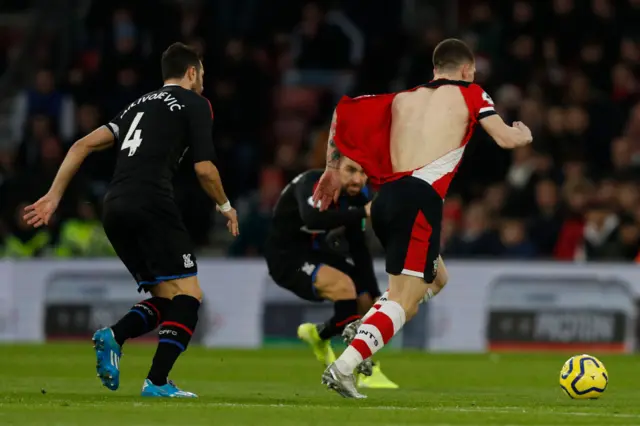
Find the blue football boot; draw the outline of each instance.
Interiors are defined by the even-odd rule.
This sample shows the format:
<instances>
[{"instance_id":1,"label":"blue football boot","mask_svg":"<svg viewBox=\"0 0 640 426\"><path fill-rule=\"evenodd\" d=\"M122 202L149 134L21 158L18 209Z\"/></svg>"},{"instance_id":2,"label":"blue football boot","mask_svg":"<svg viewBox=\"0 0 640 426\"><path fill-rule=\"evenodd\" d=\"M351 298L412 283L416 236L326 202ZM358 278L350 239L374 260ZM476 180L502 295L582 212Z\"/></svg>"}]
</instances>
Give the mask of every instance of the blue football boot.
<instances>
[{"instance_id":1,"label":"blue football boot","mask_svg":"<svg viewBox=\"0 0 640 426\"><path fill-rule=\"evenodd\" d=\"M147 397L176 398L197 398L196 394L179 389L173 382L169 380L166 384L161 386L155 385L148 379L145 379L140 396Z\"/></svg>"},{"instance_id":2,"label":"blue football boot","mask_svg":"<svg viewBox=\"0 0 640 426\"><path fill-rule=\"evenodd\" d=\"M96 353L97 365L96 363L97 374L104 386L113 391L117 390L119 386L119 364L122 353L121 347L116 341L114 337L113 332L110 328L104 328L95 332L92 338Z\"/></svg>"}]
</instances>

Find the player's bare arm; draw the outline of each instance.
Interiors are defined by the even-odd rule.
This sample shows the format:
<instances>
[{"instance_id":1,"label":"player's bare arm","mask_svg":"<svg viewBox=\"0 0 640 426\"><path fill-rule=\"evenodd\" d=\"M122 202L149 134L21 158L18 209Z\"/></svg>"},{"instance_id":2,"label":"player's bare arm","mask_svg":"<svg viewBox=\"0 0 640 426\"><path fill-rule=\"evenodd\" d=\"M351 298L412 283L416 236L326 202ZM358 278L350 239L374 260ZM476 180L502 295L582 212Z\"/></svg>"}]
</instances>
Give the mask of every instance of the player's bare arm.
<instances>
[{"instance_id":1,"label":"player's bare arm","mask_svg":"<svg viewBox=\"0 0 640 426\"><path fill-rule=\"evenodd\" d=\"M327 147L326 166L328 168L334 169L338 169L340 164L340 160L342 156L335 143L336 130L337 122L337 113L334 109L329 135Z\"/></svg>"},{"instance_id":2,"label":"player's bare arm","mask_svg":"<svg viewBox=\"0 0 640 426\"><path fill-rule=\"evenodd\" d=\"M102 126L74 143L65 157L47 194L42 197L35 203L26 207L24 219L30 225L37 227L48 224L60 201L67 187L88 155L94 152L103 150L113 146L115 138L113 134L106 126Z\"/></svg>"},{"instance_id":3,"label":"player's bare arm","mask_svg":"<svg viewBox=\"0 0 640 426\"><path fill-rule=\"evenodd\" d=\"M215 151L213 146L212 125L213 115L211 107L207 99L194 93L190 102L187 117L190 133L190 146L193 150L194 168L200 184L209 197L216 202L218 211L228 219L227 226L233 236L239 235L239 229L236 211L231 205L225 193L219 172L214 163Z\"/></svg>"},{"instance_id":4,"label":"player's bare arm","mask_svg":"<svg viewBox=\"0 0 640 426\"><path fill-rule=\"evenodd\" d=\"M102 126L74 143L68 152L60 167L49 192L57 196L61 197L73 177L77 172L79 168L89 154L109 148L113 145L115 139L112 132L105 127L107 126Z\"/></svg>"},{"instance_id":5,"label":"player's bare arm","mask_svg":"<svg viewBox=\"0 0 640 426\"><path fill-rule=\"evenodd\" d=\"M364 207L354 207L348 210L342 209L331 209L324 211L320 211L318 207L312 201L312 197L313 189L317 181L309 175L305 175L297 184L294 192L301 218L306 226L310 229L332 229L344 226L360 225L362 219L367 218L367 209Z\"/></svg>"},{"instance_id":6,"label":"player's bare arm","mask_svg":"<svg viewBox=\"0 0 640 426\"><path fill-rule=\"evenodd\" d=\"M326 166L325 171L319 181L313 196L313 203L322 211L326 211L330 205L338 199L341 186L339 172L340 162L343 155L338 149L335 142L337 123L337 111L334 110L328 139L327 148Z\"/></svg>"},{"instance_id":7,"label":"player's bare arm","mask_svg":"<svg viewBox=\"0 0 640 426\"><path fill-rule=\"evenodd\" d=\"M217 209L229 220L227 226L232 235L237 236L239 233L236 210L231 205L224 191L219 172L216 166L210 161L201 161L194 164L194 168L198 179L202 187L209 197L215 201L217 205Z\"/></svg>"},{"instance_id":8,"label":"player's bare arm","mask_svg":"<svg viewBox=\"0 0 640 426\"><path fill-rule=\"evenodd\" d=\"M496 142L501 147L507 149L511 149L526 145L532 142L533 137L529 128L521 122L514 122L512 126L508 126L499 115L495 114L480 120L481 124L485 130Z\"/></svg>"},{"instance_id":9,"label":"player's bare arm","mask_svg":"<svg viewBox=\"0 0 640 426\"><path fill-rule=\"evenodd\" d=\"M229 201L224 190L219 172L216 166L210 161L202 161L195 164L194 167L195 172L202 187L209 197L215 201L218 206L222 206L230 202Z\"/></svg>"}]
</instances>

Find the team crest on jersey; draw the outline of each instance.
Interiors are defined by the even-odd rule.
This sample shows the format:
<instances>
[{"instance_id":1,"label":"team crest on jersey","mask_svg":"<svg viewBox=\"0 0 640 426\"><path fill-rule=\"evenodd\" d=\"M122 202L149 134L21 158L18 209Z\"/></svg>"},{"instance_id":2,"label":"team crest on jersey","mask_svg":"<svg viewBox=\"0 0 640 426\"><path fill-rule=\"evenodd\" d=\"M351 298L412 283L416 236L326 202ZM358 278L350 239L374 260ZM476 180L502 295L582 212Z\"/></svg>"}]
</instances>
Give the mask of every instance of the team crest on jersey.
<instances>
[{"instance_id":1,"label":"team crest on jersey","mask_svg":"<svg viewBox=\"0 0 640 426\"><path fill-rule=\"evenodd\" d=\"M485 92L483 92L482 97L484 101L491 105L494 105L494 102L490 96Z\"/></svg>"},{"instance_id":2,"label":"team crest on jersey","mask_svg":"<svg viewBox=\"0 0 640 426\"><path fill-rule=\"evenodd\" d=\"M183 254L182 257L183 257L184 267L187 268L192 268L194 265L194 263L191 259L191 254Z\"/></svg>"},{"instance_id":3,"label":"team crest on jersey","mask_svg":"<svg viewBox=\"0 0 640 426\"><path fill-rule=\"evenodd\" d=\"M305 262L301 269L304 273L310 276L312 275L316 268L316 265Z\"/></svg>"}]
</instances>

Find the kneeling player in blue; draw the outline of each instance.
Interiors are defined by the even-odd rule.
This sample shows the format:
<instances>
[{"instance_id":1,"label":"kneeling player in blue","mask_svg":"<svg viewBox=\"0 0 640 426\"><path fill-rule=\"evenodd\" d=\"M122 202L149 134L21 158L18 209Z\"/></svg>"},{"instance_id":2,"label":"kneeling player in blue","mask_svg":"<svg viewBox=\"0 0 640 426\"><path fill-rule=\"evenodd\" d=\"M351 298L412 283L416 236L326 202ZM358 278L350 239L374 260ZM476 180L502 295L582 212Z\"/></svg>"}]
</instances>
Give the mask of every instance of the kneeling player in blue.
<instances>
[{"instance_id":1,"label":"kneeling player in blue","mask_svg":"<svg viewBox=\"0 0 640 426\"><path fill-rule=\"evenodd\" d=\"M340 165L342 188L338 201L326 211L322 212L312 202L313 190L324 170L312 170L295 177L283 191L275 207L265 249L265 256L271 277L280 286L292 292L302 299L317 302L328 300L334 302L334 315L323 324L300 324L297 337L309 344L318 360L328 367L336 359L330 343L331 337L342 335L350 343L354 336L348 335L357 329L362 313L366 313L381 295L373 268L372 258L365 239L365 225L370 213L370 201L367 178L359 164L344 157ZM388 389L399 387L383 374L378 363L363 364L358 383L361 387Z\"/></svg>"}]
</instances>

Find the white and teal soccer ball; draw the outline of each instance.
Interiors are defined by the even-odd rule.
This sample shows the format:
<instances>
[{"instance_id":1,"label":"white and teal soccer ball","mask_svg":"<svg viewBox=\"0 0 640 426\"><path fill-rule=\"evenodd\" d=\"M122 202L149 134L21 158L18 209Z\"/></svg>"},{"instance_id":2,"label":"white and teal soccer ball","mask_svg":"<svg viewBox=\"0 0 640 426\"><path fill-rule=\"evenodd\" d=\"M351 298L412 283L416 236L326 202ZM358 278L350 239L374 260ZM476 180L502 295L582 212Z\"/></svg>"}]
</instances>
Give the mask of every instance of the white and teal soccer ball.
<instances>
[{"instance_id":1,"label":"white and teal soccer ball","mask_svg":"<svg viewBox=\"0 0 640 426\"><path fill-rule=\"evenodd\" d=\"M606 389L608 384L608 373L603 363L595 357L585 354L573 356L565 362L560 373L560 385L566 394L573 399L598 399Z\"/></svg>"}]
</instances>

